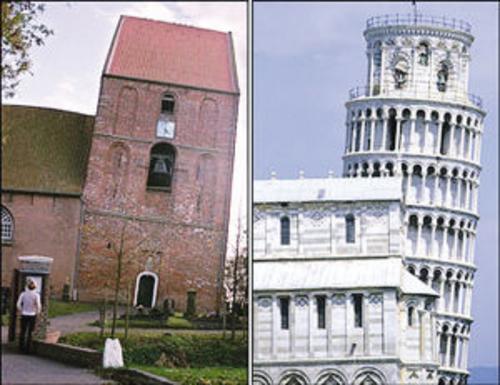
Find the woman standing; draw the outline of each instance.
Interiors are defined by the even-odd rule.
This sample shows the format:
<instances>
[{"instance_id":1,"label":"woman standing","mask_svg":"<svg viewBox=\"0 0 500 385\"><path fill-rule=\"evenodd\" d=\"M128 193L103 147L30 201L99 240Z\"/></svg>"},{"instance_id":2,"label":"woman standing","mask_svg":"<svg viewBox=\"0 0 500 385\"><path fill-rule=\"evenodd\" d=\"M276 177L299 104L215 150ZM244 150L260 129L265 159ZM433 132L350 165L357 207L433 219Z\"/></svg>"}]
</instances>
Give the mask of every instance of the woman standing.
<instances>
[{"instance_id":1,"label":"woman standing","mask_svg":"<svg viewBox=\"0 0 500 385\"><path fill-rule=\"evenodd\" d=\"M20 351L29 354L31 349L32 335L35 325L36 317L41 311L41 306L40 297L36 290L36 284L32 280L28 280L27 288L19 297L17 304L17 308L21 314L21 328L19 340L19 345Z\"/></svg>"}]
</instances>

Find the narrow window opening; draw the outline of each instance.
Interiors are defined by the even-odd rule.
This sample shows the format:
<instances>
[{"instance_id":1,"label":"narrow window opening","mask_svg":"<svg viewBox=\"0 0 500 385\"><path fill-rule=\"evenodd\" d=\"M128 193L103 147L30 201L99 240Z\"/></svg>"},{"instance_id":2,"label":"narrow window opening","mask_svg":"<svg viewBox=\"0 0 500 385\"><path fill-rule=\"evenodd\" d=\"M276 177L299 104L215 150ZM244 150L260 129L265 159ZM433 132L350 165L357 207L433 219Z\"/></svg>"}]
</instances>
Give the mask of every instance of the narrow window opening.
<instances>
[{"instance_id":1,"label":"narrow window opening","mask_svg":"<svg viewBox=\"0 0 500 385\"><path fill-rule=\"evenodd\" d=\"M280 298L280 304L281 324L281 329L288 330L289 328L289 298L282 297L284 298Z\"/></svg>"},{"instance_id":2,"label":"narrow window opening","mask_svg":"<svg viewBox=\"0 0 500 385\"><path fill-rule=\"evenodd\" d=\"M362 327L363 325L363 314L362 310L363 304L363 295L361 294L353 294L354 310L354 319L355 327Z\"/></svg>"},{"instance_id":3,"label":"narrow window opening","mask_svg":"<svg viewBox=\"0 0 500 385\"><path fill-rule=\"evenodd\" d=\"M412 327L414 324L414 307L410 306L408 309L407 315L408 317L407 322L409 327Z\"/></svg>"},{"instance_id":4,"label":"narrow window opening","mask_svg":"<svg viewBox=\"0 0 500 385\"><path fill-rule=\"evenodd\" d=\"M173 114L174 112L174 108L175 104L173 96L169 95L166 95L162 98L161 107L162 114Z\"/></svg>"},{"instance_id":5,"label":"narrow window opening","mask_svg":"<svg viewBox=\"0 0 500 385\"><path fill-rule=\"evenodd\" d=\"M326 325L326 321L325 316L326 315L325 311L326 297L324 296L318 296L316 297L317 303L317 307L318 325L318 329L325 329Z\"/></svg>"},{"instance_id":6,"label":"narrow window opening","mask_svg":"<svg viewBox=\"0 0 500 385\"><path fill-rule=\"evenodd\" d=\"M354 215L350 214L345 217L346 235L346 243L355 243L355 220Z\"/></svg>"},{"instance_id":7,"label":"narrow window opening","mask_svg":"<svg viewBox=\"0 0 500 385\"><path fill-rule=\"evenodd\" d=\"M393 151L396 149L396 137L397 125L396 114L394 110L393 112L391 112L387 123L388 125L388 131L387 136L388 134L387 142L388 150Z\"/></svg>"},{"instance_id":8,"label":"narrow window opening","mask_svg":"<svg viewBox=\"0 0 500 385\"><path fill-rule=\"evenodd\" d=\"M281 245L289 245L290 243L290 219L286 216L281 218L280 222L281 226Z\"/></svg>"}]
</instances>

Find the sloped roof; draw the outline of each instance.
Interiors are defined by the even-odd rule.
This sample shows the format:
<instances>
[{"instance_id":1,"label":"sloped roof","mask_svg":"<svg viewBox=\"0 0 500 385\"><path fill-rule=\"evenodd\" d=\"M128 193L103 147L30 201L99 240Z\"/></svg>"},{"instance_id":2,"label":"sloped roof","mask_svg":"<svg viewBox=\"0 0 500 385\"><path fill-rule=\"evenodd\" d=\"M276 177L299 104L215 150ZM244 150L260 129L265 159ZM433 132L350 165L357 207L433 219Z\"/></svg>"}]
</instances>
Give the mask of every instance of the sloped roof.
<instances>
[{"instance_id":1,"label":"sloped roof","mask_svg":"<svg viewBox=\"0 0 500 385\"><path fill-rule=\"evenodd\" d=\"M2 190L18 190L55 193L78 194L82 192L90 148L94 117L78 113L46 108L9 105L2 105Z\"/></svg>"},{"instance_id":2,"label":"sloped roof","mask_svg":"<svg viewBox=\"0 0 500 385\"><path fill-rule=\"evenodd\" d=\"M330 178L318 179L312 178L281 180L276 179L264 180L256 180L254 183L254 202L259 203L286 202L340 201L373 200L400 200L402 192L400 177L392 177L390 178Z\"/></svg>"},{"instance_id":3,"label":"sloped roof","mask_svg":"<svg viewBox=\"0 0 500 385\"><path fill-rule=\"evenodd\" d=\"M405 294L416 294L432 296L438 297L440 295L430 287L422 282L422 281L410 273L405 269L403 269L403 273L401 291Z\"/></svg>"},{"instance_id":4,"label":"sloped roof","mask_svg":"<svg viewBox=\"0 0 500 385\"><path fill-rule=\"evenodd\" d=\"M110 49L105 67L104 74L190 86L234 93L238 92L236 72L233 54L231 34L217 31L183 25L127 16L121 16L113 42Z\"/></svg>"},{"instance_id":5,"label":"sloped roof","mask_svg":"<svg viewBox=\"0 0 500 385\"><path fill-rule=\"evenodd\" d=\"M437 296L435 292L405 270L401 258L358 258L354 259L308 260L269 261L254 261L254 291L297 290L345 289L354 288L400 288L403 293Z\"/></svg>"}]
</instances>

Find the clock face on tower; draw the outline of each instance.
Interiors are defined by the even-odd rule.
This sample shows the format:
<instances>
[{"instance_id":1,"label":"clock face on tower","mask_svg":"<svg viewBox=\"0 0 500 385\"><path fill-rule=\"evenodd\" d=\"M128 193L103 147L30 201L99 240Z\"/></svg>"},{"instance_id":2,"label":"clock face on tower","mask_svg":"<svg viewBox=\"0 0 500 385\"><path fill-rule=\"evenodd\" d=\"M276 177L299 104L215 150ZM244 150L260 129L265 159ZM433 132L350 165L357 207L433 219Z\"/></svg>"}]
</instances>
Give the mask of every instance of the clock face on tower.
<instances>
[{"instance_id":1,"label":"clock face on tower","mask_svg":"<svg viewBox=\"0 0 500 385\"><path fill-rule=\"evenodd\" d=\"M157 124L156 135L158 137L162 138L173 139L175 132L175 122L169 121L170 120L159 119Z\"/></svg>"}]
</instances>

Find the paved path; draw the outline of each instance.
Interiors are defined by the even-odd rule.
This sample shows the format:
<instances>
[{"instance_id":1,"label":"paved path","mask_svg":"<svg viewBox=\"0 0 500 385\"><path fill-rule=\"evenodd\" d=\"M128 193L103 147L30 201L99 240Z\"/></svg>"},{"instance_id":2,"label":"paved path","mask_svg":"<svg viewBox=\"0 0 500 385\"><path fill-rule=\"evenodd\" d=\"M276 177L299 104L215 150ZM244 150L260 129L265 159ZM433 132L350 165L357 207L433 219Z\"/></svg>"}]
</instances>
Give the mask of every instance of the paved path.
<instances>
[{"instance_id":1,"label":"paved path","mask_svg":"<svg viewBox=\"0 0 500 385\"><path fill-rule=\"evenodd\" d=\"M91 370L72 367L56 362L41 358L36 356L20 354L7 348L2 345L2 368L1 383L4 385L96 385L113 384L109 380L104 380L93 374Z\"/></svg>"}]
</instances>

